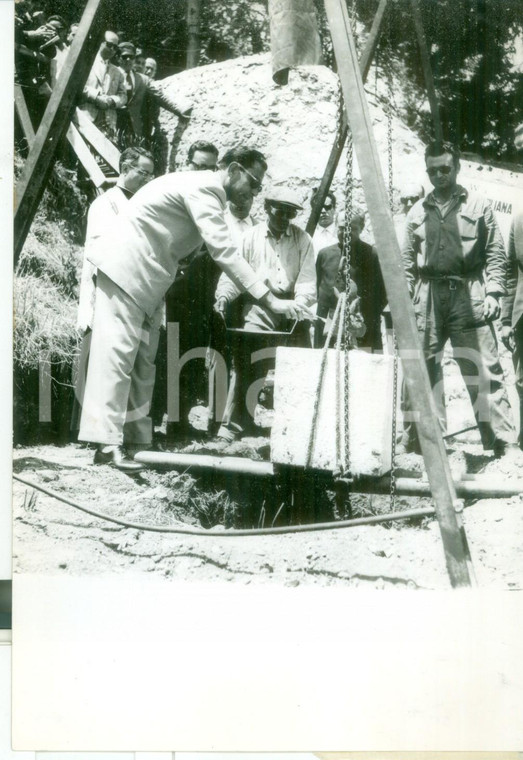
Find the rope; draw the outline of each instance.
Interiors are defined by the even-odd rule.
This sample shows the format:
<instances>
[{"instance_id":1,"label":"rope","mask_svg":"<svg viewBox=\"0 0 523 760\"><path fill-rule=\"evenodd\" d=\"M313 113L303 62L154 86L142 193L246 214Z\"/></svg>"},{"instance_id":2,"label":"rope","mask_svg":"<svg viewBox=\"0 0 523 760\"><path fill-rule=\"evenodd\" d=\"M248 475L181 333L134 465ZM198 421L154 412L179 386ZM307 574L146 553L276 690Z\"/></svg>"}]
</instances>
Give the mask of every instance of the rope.
<instances>
[{"instance_id":1,"label":"rope","mask_svg":"<svg viewBox=\"0 0 523 760\"><path fill-rule=\"evenodd\" d=\"M92 509L17 475L13 475L13 479L83 512L92 516L127 528L151 532L188 535L215 538L243 537L324 531L390 522L394 521L435 515L435 509L430 507L426 508L353 519L332 523L333 522L273 528L228 530L219 533L201 529L185 528L178 526L159 526L130 522Z\"/></svg>"},{"instance_id":2,"label":"rope","mask_svg":"<svg viewBox=\"0 0 523 760\"><path fill-rule=\"evenodd\" d=\"M333 317L324 346L323 346L317 383L314 399L314 404L310 430L306 453L305 468L311 468L313 450L316 432L318 413L321 396L322 386L326 367L328 352L333 333L339 318L341 303L339 299Z\"/></svg>"}]
</instances>

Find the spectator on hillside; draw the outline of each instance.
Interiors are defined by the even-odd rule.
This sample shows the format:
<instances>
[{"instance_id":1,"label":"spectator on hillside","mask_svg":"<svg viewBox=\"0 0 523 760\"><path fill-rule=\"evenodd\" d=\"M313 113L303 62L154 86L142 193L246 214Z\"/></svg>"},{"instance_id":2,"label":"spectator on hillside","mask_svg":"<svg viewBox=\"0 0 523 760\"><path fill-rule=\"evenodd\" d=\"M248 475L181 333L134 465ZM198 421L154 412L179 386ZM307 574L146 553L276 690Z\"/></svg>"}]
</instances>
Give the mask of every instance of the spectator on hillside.
<instances>
[{"instance_id":1,"label":"spectator on hillside","mask_svg":"<svg viewBox=\"0 0 523 760\"><path fill-rule=\"evenodd\" d=\"M144 53L142 49L137 48L134 62L133 66L133 70L137 73L144 74L145 64L146 58Z\"/></svg>"},{"instance_id":2,"label":"spectator on hillside","mask_svg":"<svg viewBox=\"0 0 523 760\"><path fill-rule=\"evenodd\" d=\"M118 48L118 37L113 31L106 31L93 65L84 88L80 108L89 118L99 128L112 140L116 139L117 108L123 108L127 100L123 72L111 62Z\"/></svg>"},{"instance_id":3,"label":"spectator on hillside","mask_svg":"<svg viewBox=\"0 0 523 760\"><path fill-rule=\"evenodd\" d=\"M144 121L147 100L152 99L158 105L182 118L187 115L187 110L183 115L176 103L167 96L146 76L133 70L136 53L136 47L131 42L122 42L119 46L119 50L121 62L121 71L124 77L126 93L126 106L119 109L117 121L118 125L119 141L120 146L139 143L146 137Z\"/></svg>"},{"instance_id":4,"label":"spectator on hillside","mask_svg":"<svg viewBox=\"0 0 523 760\"><path fill-rule=\"evenodd\" d=\"M157 71L157 61L153 58L150 57L145 59L144 74L150 77L153 81L156 77Z\"/></svg>"}]
</instances>

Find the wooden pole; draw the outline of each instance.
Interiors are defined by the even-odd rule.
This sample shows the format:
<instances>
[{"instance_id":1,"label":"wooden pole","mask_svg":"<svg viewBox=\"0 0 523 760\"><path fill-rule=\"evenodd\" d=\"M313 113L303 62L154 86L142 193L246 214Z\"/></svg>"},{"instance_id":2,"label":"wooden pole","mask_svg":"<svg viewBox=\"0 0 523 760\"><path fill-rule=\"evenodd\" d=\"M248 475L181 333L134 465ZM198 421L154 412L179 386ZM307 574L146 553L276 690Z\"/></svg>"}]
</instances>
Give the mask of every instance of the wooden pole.
<instances>
[{"instance_id":1,"label":"wooden pole","mask_svg":"<svg viewBox=\"0 0 523 760\"><path fill-rule=\"evenodd\" d=\"M419 0L411 0L414 23L420 52L423 74L433 121L434 133L436 140L442 140L443 136L438 99L436 93L430 60L430 56L424 31L419 4Z\"/></svg>"},{"instance_id":2,"label":"wooden pole","mask_svg":"<svg viewBox=\"0 0 523 760\"><path fill-rule=\"evenodd\" d=\"M451 584L455 587L472 585L473 574L469 551L460 515L456 511L456 496L423 354L420 348L416 324L388 199L357 59L355 46L350 27L350 21L344 0L324 0L332 37L347 114L375 240L408 390L413 409L420 414L417 429L439 524Z\"/></svg>"},{"instance_id":3,"label":"wooden pole","mask_svg":"<svg viewBox=\"0 0 523 760\"><path fill-rule=\"evenodd\" d=\"M100 43L101 20L99 9L106 0L89 0L86 7L63 69L51 96L16 188L14 227L14 261L16 265L53 165L57 146L71 119L77 98L83 89Z\"/></svg>"},{"instance_id":4,"label":"wooden pole","mask_svg":"<svg viewBox=\"0 0 523 760\"><path fill-rule=\"evenodd\" d=\"M343 120L339 135L335 141L331 151L323 177L311 205L311 213L306 228L308 234L313 235L317 226L326 197L331 185L340 159L347 136L348 129L345 114L343 114ZM381 0L378 8L359 64L362 79L365 83L379 40L388 0Z\"/></svg>"},{"instance_id":5,"label":"wooden pole","mask_svg":"<svg viewBox=\"0 0 523 760\"><path fill-rule=\"evenodd\" d=\"M16 112L26 140L29 148L30 149L33 143L35 136L34 128L32 124L23 92L20 84L15 83L14 90Z\"/></svg>"},{"instance_id":6,"label":"wooden pole","mask_svg":"<svg viewBox=\"0 0 523 760\"><path fill-rule=\"evenodd\" d=\"M188 41L186 65L187 69L198 66L200 54L200 0L187 0L187 19Z\"/></svg>"}]
</instances>

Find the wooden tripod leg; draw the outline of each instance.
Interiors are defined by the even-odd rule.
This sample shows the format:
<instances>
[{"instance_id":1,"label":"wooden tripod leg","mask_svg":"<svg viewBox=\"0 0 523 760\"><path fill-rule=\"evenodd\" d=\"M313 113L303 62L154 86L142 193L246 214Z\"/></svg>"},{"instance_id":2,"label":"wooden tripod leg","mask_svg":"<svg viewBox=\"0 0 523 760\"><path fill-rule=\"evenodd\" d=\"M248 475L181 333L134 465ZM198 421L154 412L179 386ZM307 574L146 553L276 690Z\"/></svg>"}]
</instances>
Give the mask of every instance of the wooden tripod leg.
<instances>
[{"instance_id":1,"label":"wooden tripod leg","mask_svg":"<svg viewBox=\"0 0 523 760\"><path fill-rule=\"evenodd\" d=\"M345 0L324 0L338 66L345 104L350 104L347 114L381 267L409 393L414 409L420 411L420 419L417 425L419 437L440 529L450 581L453 587L472 585L473 572L460 514L456 512L457 499L429 381L426 365L419 343L415 319L394 226L389 206L389 202L359 68Z\"/></svg>"}]
</instances>

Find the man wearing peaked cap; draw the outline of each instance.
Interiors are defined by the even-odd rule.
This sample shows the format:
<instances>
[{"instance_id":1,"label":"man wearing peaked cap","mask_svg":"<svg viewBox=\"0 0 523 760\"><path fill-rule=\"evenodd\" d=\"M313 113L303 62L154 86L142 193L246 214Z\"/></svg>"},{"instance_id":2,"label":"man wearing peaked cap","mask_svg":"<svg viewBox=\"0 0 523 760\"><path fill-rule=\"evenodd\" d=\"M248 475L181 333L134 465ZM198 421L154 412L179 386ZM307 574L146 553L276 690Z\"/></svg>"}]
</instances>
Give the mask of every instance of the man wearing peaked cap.
<instances>
[{"instance_id":1,"label":"man wearing peaked cap","mask_svg":"<svg viewBox=\"0 0 523 760\"><path fill-rule=\"evenodd\" d=\"M296 193L287 187L274 187L266 195L264 204L267 220L255 226L245 233L242 244L242 255L277 299L291 299L295 305L300 320L313 316L310 308L316 301L316 274L312 241L309 234L290 222L303 207ZM218 432L218 437L230 441L247 433L253 425L253 410L248 408L247 393L252 384L264 376L272 363L269 359L252 363L250 354L251 344L247 340L233 348L233 371L222 425ZM289 322L284 315L275 312L246 295L241 306L241 327L249 332L287 331ZM215 310L225 317L228 307L240 294L238 287L226 274L222 274L217 286ZM302 344L307 345L307 338L303 337ZM308 336L305 328L303 336Z\"/></svg>"}]
</instances>

